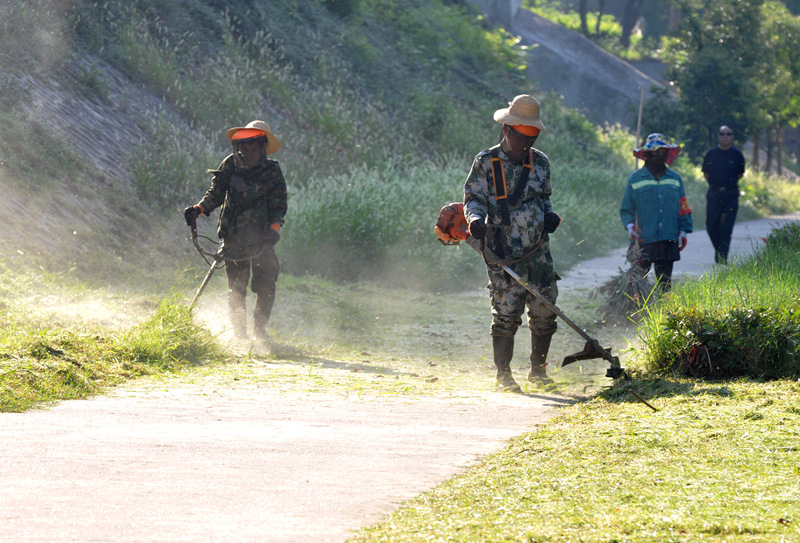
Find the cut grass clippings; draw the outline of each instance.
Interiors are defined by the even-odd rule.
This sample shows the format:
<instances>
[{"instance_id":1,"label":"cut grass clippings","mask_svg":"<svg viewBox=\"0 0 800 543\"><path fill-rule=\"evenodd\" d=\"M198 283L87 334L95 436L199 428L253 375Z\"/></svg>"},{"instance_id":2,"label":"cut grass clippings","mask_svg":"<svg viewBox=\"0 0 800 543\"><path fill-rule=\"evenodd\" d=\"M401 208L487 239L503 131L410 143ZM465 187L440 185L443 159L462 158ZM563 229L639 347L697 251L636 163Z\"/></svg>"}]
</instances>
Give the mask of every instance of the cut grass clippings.
<instances>
[{"instance_id":1,"label":"cut grass clippings","mask_svg":"<svg viewBox=\"0 0 800 543\"><path fill-rule=\"evenodd\" d=\"M186 307L194 291L186 291L187 300L170 299L157 306L134 296L86 290L82 285L67 286L62 279L5 270L0 276L0 291L6 303L0 310L0 397L0 411L20 411L61 399L85 398L132 378L178 378L197 383L219 384L246 381L277 390L361 395L452 396L492 394L495 377L488 329L491 318L487 293L479 289L455 294L417 292L372 284L342 285L311 276L304 277L280 276L277 302L271 320L272 347L267 349L251 342L225 341L230 334L226 309L224 276L215 276L191 316ZM605 377L606 362L597 360L547 370L559 385L554 391L574 399L587 397L613 382ZM521 329L513 367L527 393L542 392L526 381L530 342L527 329ZM580 295L563 294L559 305L578 322L591 321L597 309ZM551 363L581 348L583 340L567 328L553 337ZM623 345L626 329L600 329L598 336L608 344Z\"/></svg>"},{"instance_id":2,"label":"cut grass clippings","mask_svg":"<svg viewBox=\"0 0 800 543\"><path fill-rule=\"evenodd\" d=\"M349 541L404 543L421 541L598 542L710 541L741 542L797 541L800 536L800 465L797 454L800 441L800 384L795 381L756 382L744 381L710 384L673 380L648 382L635 380L607 391L591 401L571 406L541 429L513 441L507 449L435 489L407 502L384 522L361 531ZM630 394L632 389L658 409L655 413Z\"/></svg>"},{"instance_id":3,"label":"cut grass clippings","mask_svg":"<svg viewBox=\"0 0 800 543\"><path fill-rule=\"evenodd\" d=\"M0 335L0 412L20 412L37 405L58 400L84 398L127 379L158 373L168 373L190 365L194 365L211 360L224 360L225 354L207 331L193 323L188 309L165 300L152 317L125 332L116 332L95 328L49 328L33 323L16 322L7 315L0 316L3 326Z\"/></svg>"}]
</instances>

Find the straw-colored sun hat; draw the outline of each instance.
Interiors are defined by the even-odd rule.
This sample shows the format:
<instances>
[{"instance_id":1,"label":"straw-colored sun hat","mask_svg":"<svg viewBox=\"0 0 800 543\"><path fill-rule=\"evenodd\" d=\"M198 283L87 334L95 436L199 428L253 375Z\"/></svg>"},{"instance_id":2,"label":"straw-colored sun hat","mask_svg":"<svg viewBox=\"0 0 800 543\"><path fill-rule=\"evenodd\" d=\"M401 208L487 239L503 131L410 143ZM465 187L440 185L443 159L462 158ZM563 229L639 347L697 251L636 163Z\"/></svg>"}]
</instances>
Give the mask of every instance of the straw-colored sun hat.
<instances>
[{"instance_id":1,"label":"straw-colored sun hat","mask_svg":"<svg viewBox=\"0 0 800 543\"><path fill-rule=\"evenodd\" d=\"M508 108L499 109L494 113L493 117L496 122L512 126L519 125L536 127L540 132L545 133L545 128L540 118L540 105L537 99L530 95L524 94L516 96L510 104Z\"/></svg>"},{"instance_id":2,"label":"straw-colored sun hat","mask_svg":"<svg viewBox=\"0 0 800 543\"><path fill-rule=\"evenodd\" d=\"M237 127L231 128L226 132L227 138L231 141L247 139L263 135L267 137L266 155L273 154L281 149L281 144L277 137L272 132L269 126L266 122L260 120L256 120L249 123L244 127Z\"/></svg>"},{"instance_id":3,"label":"straw-colored sun hat","mask_svg":"<svg viewBox=\"0 0 800 543\"><path fill-rule=\"evenodd\" d=\"M658 133L653 133L647 136L645 143L641 148L633 150L634 156L642 160L646 160L647 156L646 153L652 151L662 148L668 148L668 153L666 163L671 165L680 153L681 149L681 145L668 144L665 135Z\"/></svg>"}]
</instances>

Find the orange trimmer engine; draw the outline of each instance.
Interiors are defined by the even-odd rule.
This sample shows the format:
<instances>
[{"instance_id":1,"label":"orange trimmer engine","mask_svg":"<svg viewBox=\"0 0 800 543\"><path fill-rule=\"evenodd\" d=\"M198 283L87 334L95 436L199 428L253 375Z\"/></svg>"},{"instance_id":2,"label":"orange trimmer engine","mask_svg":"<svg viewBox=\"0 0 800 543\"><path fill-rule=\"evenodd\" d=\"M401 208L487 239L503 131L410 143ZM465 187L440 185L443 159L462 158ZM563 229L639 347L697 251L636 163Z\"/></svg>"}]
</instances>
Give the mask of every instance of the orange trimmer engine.
<instances>
[{"instance_id":1,"label":"orange trimmer engine","mask_svg":"<svg viewBox=\"0 0 800 543\"><path fill-rule=\"evenodd\" d=\"M468 227L464 213L463 204L459 202L446 205L442 207L439 213L434 230L440 242L445 245L456 245L466 240L469 234Z\"/></svg>"}]
</instances>

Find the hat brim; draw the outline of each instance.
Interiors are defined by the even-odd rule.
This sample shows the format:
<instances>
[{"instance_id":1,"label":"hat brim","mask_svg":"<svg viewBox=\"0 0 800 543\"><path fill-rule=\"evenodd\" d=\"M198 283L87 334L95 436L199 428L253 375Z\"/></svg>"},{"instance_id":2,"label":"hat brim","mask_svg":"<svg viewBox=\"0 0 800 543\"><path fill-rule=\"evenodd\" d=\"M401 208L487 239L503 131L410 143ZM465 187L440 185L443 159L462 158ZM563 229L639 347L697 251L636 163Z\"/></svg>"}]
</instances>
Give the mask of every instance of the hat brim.
<instances>
[{"instance_id":1,"label":"hat brim","mask_svg":"<svg viewBox=\"0 0 800 543\"><path fill-rule=\"evenodd\" d=\"M275 135L270 130L261 130L266 133L267 141L266 154L269 155L274 153L280 150L282 146L281 143ZM226 130L226 135L229 141L232 141L233 135L240 130L252 130L252 127L234 127Z\"/></svg>"},{"instance_id":2,"label":"hat brim","mask_svg":"<svg viewBox=\"0 0 800 543\"><path fill-rule=\"evenodd\" d=\"M540 119L531 120L529 117L524 117L510 113L510 108L504 108L494 112L493 119L500 124L533 126L539 129L541 133L546 133L545 128Z\"/></svg>"},{"instance_id":3,"label":"hat brim","mask_svg":"<svg viewBox=\"0 0 800 543\"><path fill-rule=\"evenodd\" d=\"M681 150L681 145L671 145L666 147L668 151L666 162L669 166L673 163L678 156ZM637 158L644 161L647 157L647 153L657 149L646 150L642 149L633 149L633 155Z\"/></svg>"}]
</instances>

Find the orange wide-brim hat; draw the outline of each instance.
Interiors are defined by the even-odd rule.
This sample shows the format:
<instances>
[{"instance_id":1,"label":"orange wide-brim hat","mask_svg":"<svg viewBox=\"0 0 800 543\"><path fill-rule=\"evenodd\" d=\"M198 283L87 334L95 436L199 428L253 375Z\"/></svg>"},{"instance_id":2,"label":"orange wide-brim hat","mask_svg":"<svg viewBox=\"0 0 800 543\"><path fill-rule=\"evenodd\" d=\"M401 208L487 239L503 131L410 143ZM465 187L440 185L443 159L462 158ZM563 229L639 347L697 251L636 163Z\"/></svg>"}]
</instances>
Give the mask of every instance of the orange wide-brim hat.
<instances>
[{"instance_id":1,"label":"orange wide-brim hat","mask_svg":"<svg viewBox=\"0 0 800 543\"><path fill-rule=\"evenodd\" d=\"M273 154L281 149L281 144L277 137L272 132L268 124L265 121L255 120L242 127L232 127L225 132L230 142L247 139L260 136L266 136L267 140L266 154Z\"/></svg>"}]
</instances>

